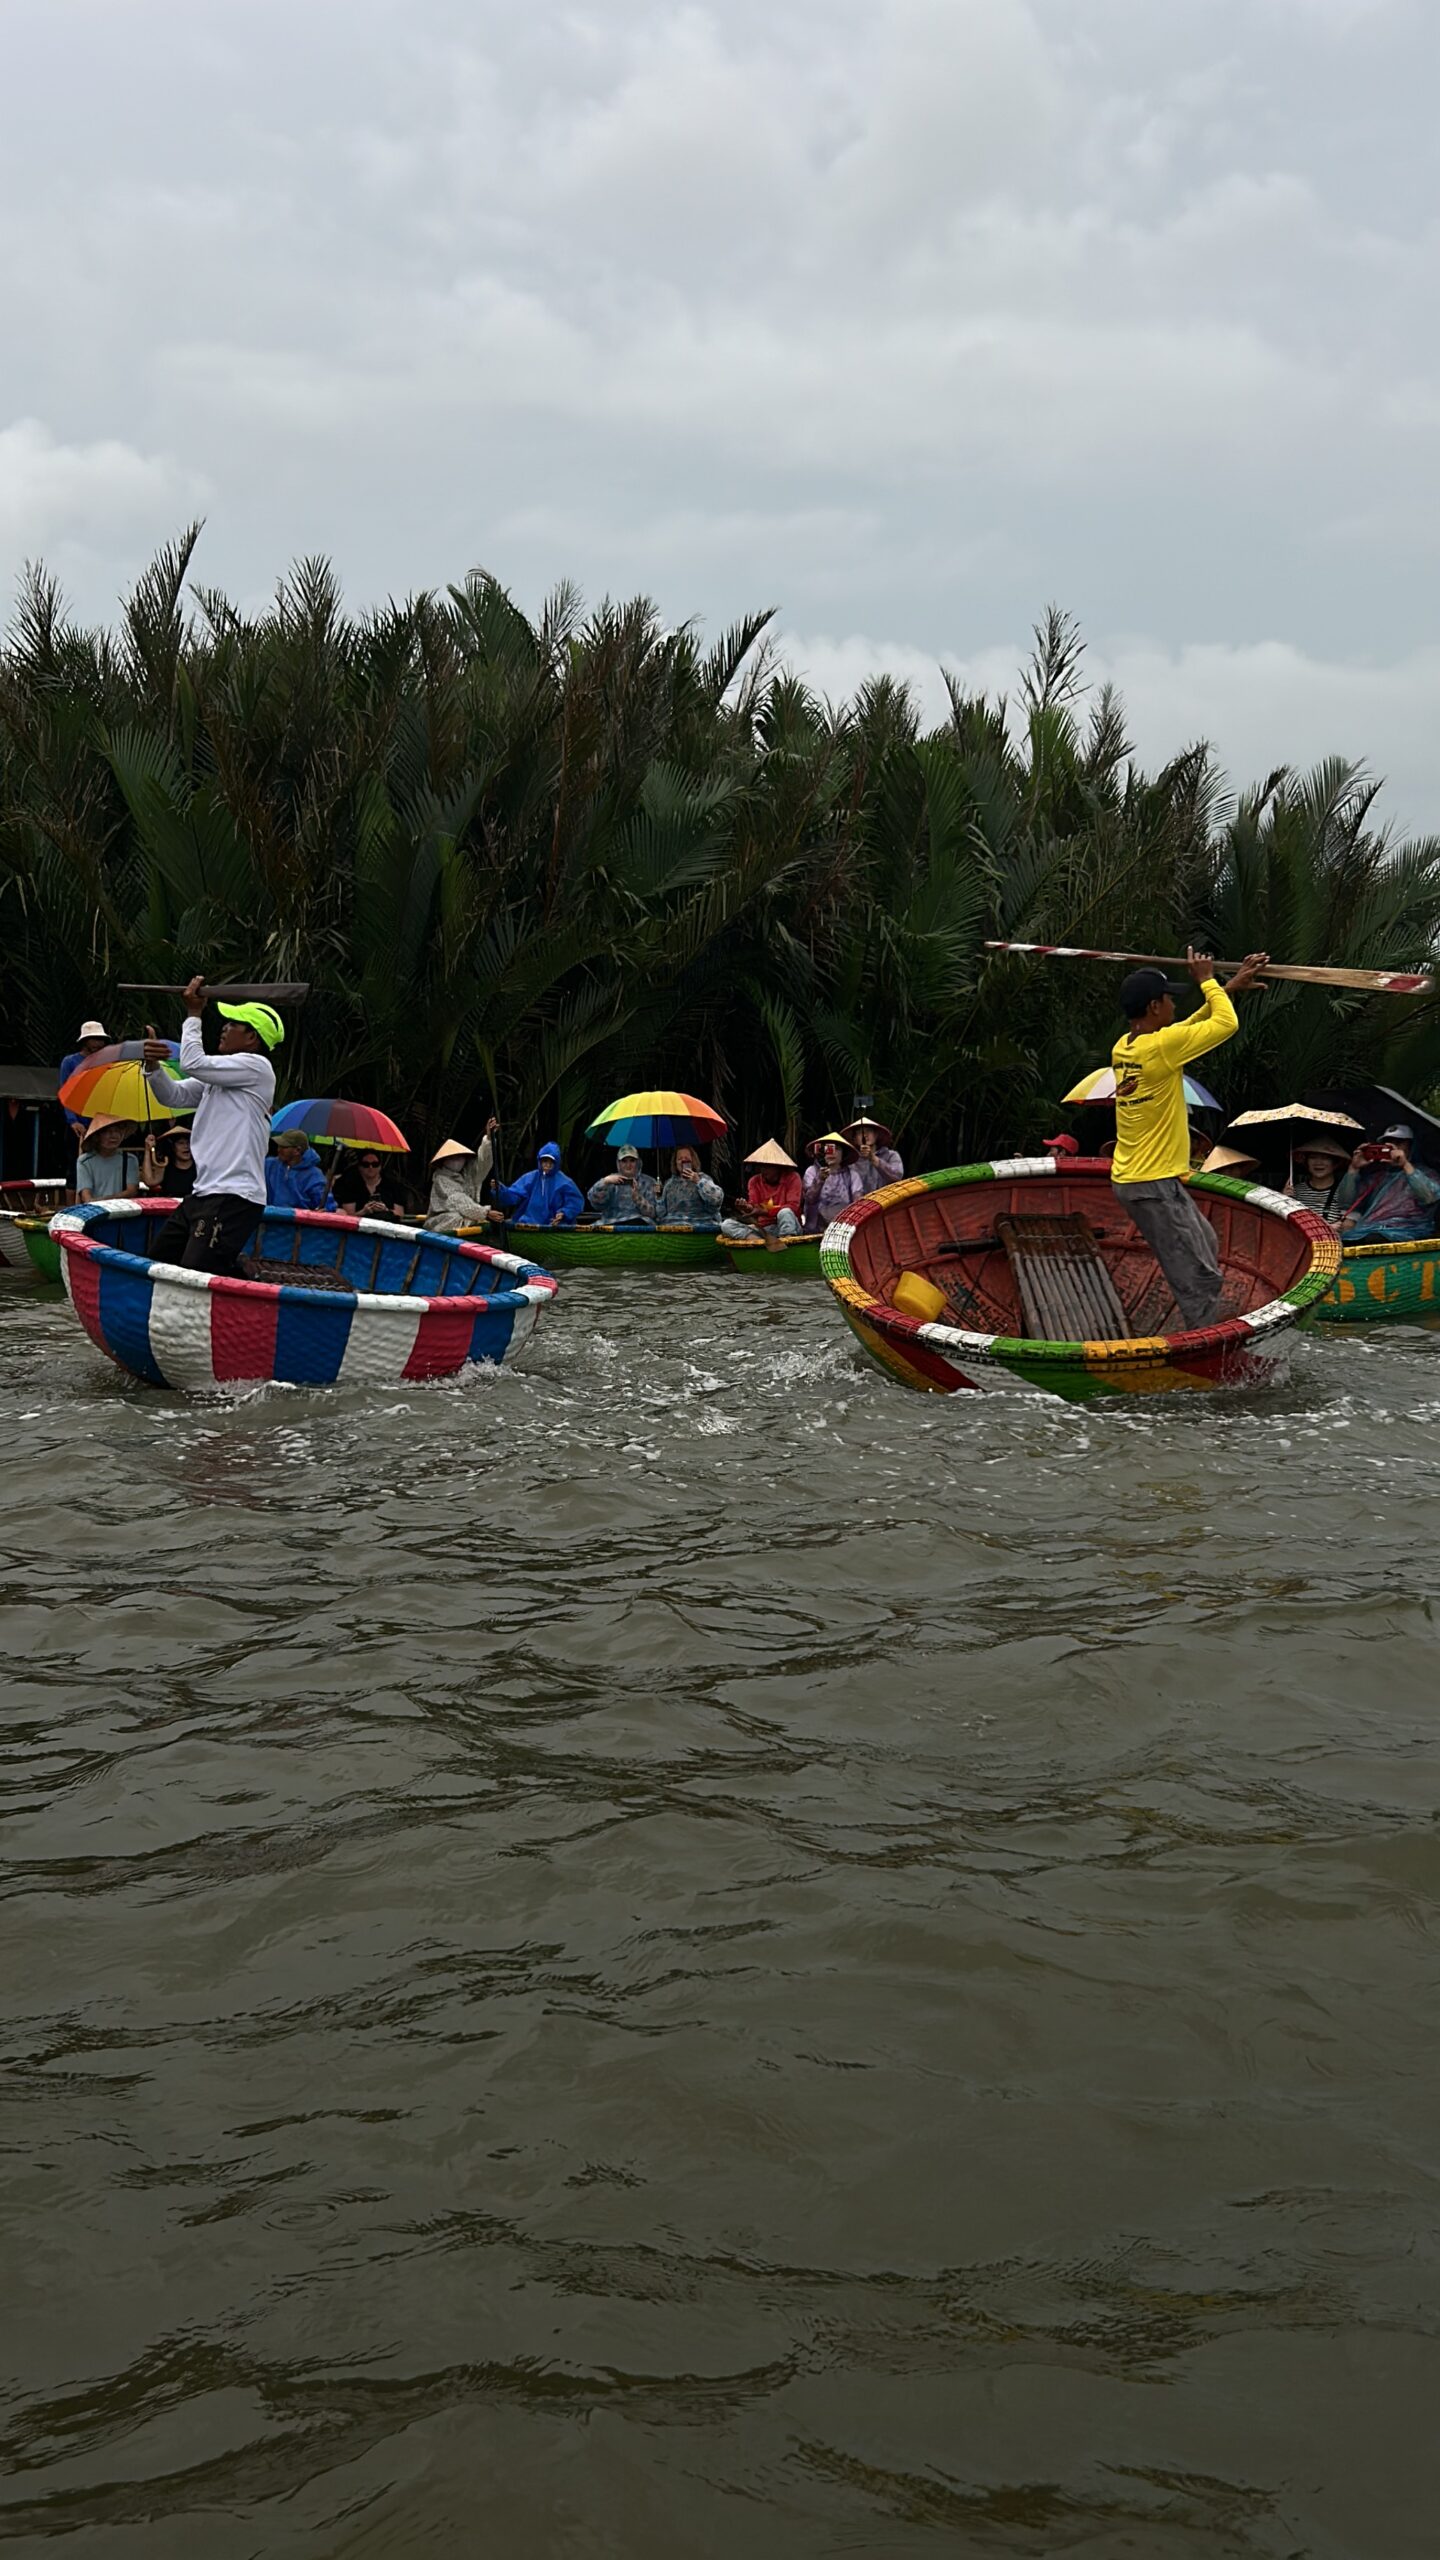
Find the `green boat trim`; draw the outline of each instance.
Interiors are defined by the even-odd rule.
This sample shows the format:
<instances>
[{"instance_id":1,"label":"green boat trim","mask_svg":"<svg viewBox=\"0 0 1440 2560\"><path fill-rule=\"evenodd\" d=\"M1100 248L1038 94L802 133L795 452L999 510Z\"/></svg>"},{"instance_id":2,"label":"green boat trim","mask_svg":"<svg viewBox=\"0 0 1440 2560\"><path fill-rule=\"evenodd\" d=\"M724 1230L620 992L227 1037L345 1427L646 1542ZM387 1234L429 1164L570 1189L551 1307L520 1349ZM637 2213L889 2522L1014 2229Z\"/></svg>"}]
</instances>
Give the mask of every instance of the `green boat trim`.
<instances>
[{"instance_id":1,"label":"green boat trim","mask_svg":"<svg viewBox=\"0 0 1440 2560\"><path fill-rule=\"evenodd\" d=\"M723 1269L716 1230L682 1226L647 1228L594 1225L545 1229L513 1221L506 1231L516 1250L525 1253L550 1271L578 1268ZM497 1229L459 1229L461 1236L494 1241Z\"/></svg>"},{"instance_id":2,"label":"green boat trim","mask_svg":"<svg viewBox=\"0 0 1440 2560\"><path fill-rule=\"evenodd\" d=\"M1337 1323L1422 1321L1440 1318L1440 1237L1393 1243L1377 1243L1343 1248L1340 1272L1314 1310L1316 1321Z\"/></svg>"},{"instance_id":3,"label":"green boat trim","mask_svg":"<svg viewBox=\"0 0 1440 2560\"><path fill-rule=\"evenodd\" d=\"M740 1239L720 1238L721 1249L732 1270L752 1278L779 1279L821 1278L820 1256L821 1236L817 1234L781 1239L771 1245L760 1239Z\"/></svg>"},{"instance_id":4,"label":"green boat trim","mask_svg":"<svg viewBox=\"0 0 1440 2560\"><path fill-rule=\"evenodd\" d=\"M21 1233L30 1262L41 1279L62 1286L61 1249L50 1233L47 1219L20 1217L14 1222Z\"/></svg>"}]
</instances>

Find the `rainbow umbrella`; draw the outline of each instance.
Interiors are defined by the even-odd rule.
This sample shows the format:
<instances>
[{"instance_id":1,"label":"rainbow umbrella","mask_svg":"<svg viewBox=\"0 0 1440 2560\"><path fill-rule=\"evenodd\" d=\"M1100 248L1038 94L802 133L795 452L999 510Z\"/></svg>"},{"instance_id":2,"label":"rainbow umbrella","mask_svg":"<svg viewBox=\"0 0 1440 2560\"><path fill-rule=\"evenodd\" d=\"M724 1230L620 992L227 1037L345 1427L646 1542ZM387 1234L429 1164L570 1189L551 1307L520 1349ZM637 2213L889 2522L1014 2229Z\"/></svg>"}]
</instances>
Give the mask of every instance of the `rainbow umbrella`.
<instances>
[{"instance_id":1,"label":"rainbow umbrella","mask_svg":"<svg viewBox=\"0 0 1440 2560\"><path fill-rule=\"evenodd\" d=\"M346 1100L332 1099L311 1099L292 1102L273 1115L271 1123L272 1134L296 1131L345 1145L366 1147L381 1152L409 1153L408 1142L393 1120L376 1108Z\"/></svg>"},{"instance_id":2,"label":"rainbow umbrella","mask_svg":"<svg viewBox=\"0 0 1440 2560\"><path fill-rule=\"evenodd\" d=\"M172 1119L194 1105L168 1105L152 1089L139 1062L140 1043L122 1043L93 1055L64 1082L59 1091L59 1102L78 1118L108 1117L142 1123L158 1119ZM180 1069L172 1062L179 1052L174 1044L166 1043L172 1056L163 1063L164 1074L181 1082Z\"/></svg>"},{"instance_id":3,"label":"rainbow umbrella","mask_svg":"<svg viewBox=\"0 0 1440 2560\"><path fill-rule=\"evenodd\" d=\"M725 1118L693 1095L669 1089L654 1089L630 1094L611 1104L585 1132L616 1148L623 1144L652 1148L672 1146L687 1140L706 1144L726 1135Z\"/></svg>"},{"instance_id":4,"label":"rainbow umbrella","mask_svg":"<svg viewBox=\"0 0 1440 2560\"><path fill-rule=\"evenodd\" d=\"M1113 1066L1091 1071L1061 1098L1065 1104L1096 1104L1113 1103L1115 1099L1115 1077ZM1219 1111L1221 1106L1215 1097L1195 1079L1187 1075L1183 1077L1184 1099L1188 1106Z\"/></svg>"}]
</instances>

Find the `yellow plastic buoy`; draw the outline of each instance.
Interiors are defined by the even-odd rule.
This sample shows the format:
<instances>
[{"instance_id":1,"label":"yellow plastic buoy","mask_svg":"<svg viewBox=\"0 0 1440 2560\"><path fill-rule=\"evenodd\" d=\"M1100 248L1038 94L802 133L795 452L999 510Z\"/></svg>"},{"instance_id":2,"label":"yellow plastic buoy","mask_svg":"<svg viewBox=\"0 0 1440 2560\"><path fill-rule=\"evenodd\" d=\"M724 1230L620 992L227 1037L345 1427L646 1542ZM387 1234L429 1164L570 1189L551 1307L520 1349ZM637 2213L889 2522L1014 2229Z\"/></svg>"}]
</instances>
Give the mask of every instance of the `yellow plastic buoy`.
<instances>
[{"instance_id":1,"label":"yellow plastic buoy","mask_svg":"<svg viewBox=\"0 0 1440 2560\"><path fill-rule=\"evenodd\" d=\"M948 1313L947 1302L942 1292L919 1273L903 1272L894 1289L892 1303L896 1310L921 1322L936 1322Z\"/></svg>"}]
</instances>

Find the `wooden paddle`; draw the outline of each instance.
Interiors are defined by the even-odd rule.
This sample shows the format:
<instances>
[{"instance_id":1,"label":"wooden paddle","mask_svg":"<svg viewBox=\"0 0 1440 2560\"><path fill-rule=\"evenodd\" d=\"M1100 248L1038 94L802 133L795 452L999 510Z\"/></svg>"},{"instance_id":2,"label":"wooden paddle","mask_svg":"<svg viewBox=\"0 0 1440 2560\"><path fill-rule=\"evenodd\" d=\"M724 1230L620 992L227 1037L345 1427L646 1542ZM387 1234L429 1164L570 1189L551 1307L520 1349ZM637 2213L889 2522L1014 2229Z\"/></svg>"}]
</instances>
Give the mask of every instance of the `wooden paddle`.
<instances>
[{"instance_id":1,"label":"wooden paddle","mask_svg":"<svg viewBox=\"0 0 1440 2560\"><path fill-rule=\"evenodd\" d=\"M309 996L309 982L254 983L244 982L221 982L207 985L207 998L227 1002L265 1002L274 1005L298 1006ZM146 982L119 982L119 992L140 992L184 996L186 986Z\"/></svg>"},{"instance_id":2,"label":"wooden paddle","mask_svg":"<svg viewBox=\"0 0 1440 2560\"><path fill-rule=\"evenodd\" d=\"M1307 966L1271 963L1258 972L1258 979L1300 983L1361 991L1420 996L1433 992L1435 981L1429 974L1321 966ZM1098 961L1127 967L1153 966L1170 971L1186 971L1189 962L1184 957L987 940L985 949L1024 956ZM1217 977L1234 973L1244 964L1219 959L1213 963Z\"/></svg>"}]
</instances>

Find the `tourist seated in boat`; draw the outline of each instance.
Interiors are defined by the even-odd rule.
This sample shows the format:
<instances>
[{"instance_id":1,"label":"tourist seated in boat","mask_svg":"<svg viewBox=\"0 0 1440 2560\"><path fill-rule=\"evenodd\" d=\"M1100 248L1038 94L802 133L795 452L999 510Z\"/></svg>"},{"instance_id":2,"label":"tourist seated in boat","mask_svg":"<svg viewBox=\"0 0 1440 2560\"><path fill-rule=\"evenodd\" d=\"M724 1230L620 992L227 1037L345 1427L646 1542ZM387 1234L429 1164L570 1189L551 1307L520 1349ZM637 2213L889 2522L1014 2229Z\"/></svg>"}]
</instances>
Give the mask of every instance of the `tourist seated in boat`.
<instances>
[{"instance_id":1,"label":"tourist seated in boat","mask_svg":"<svg viewBox=\"0 0 1440 2560\"><path fill-rule=\"evenodd\" d=\"M790 1238L800 1235L803 1204L803 1187L799 1171L785 1150L775 1141L766 1141L744 1160L748 1178L745 1192L734 1202L734 1214L721 1220L721 1234L740 1242L758 1236L762 1238Z\"/></svg>"},{"instance_id":2,"label":"tourist seated in boat","mask_svg":"<svg viewBox=\"0 0 1440 2560\"><path fill-rule=\"evenodd\" d=\"M104 1025L96 1017L82 1021L77 1038L77 1047L60 1061L58 1083L62 1085L102 1049L110 1044L110 1036ZM84 1115L71 1112L67 1106L65 1117L78 1142L86 1127Z\"/></svg>"},{"instance_id":3,"label":"tourist seated in boat","mask_svg":"<svg viewBox=\"0 0 1440 2560\"><path fill-rule=\"evenodd\" d=\"M502 1222L503 1212L484 1199L482 1186L494 1157L491 1137L488 1131L475 1148L453 1138L445 1140L431 1158L431 1178L428 1206L424 1224L430 1231L454 1233L464 1228Z\"/></svg>"},{"instance_id":4,"label":"tourist seated in boat","mask_svg":"<svg viewBox=\"0 0 1440 2560\"><path fill-rule=\"evenodd\" d=\"M888 1128L871 1118L863 1116L849 1123L841 1134L855 1149L854 1169L860 1178L866 1195L889 1183L903 1179L905 1166L894 1145L893 1134Z\"/></svg>"},{"instance_id":5,"label":"tourist seated in boat","mask_svg":"<svg viewBox=\"0 0 1440 2560\"><path fill-rule=\"evenodd\" d=\"M184 1125L160 1130L149 1128L146 1133L141 1169L141 1192L167 1198L186 1199L194 1188L195 1168L190 1129Z\"/></svg>"},{"instance_id":6,"label":"tourist seated in boat","mask_svg":"<svg viewBox=\"0 0 1440 2560\"><path fill-rule=\"evenodd\" d=\"M103 1114L91 1119L86 1127L76 1168L75 1185L77 1203L83 1204L137 1195L140 1188L140 1157L133 1149L135 1123Z\"/></svg>"},{"instance_id":7,"label":"tourist seated in boat","mask_svg":"<svg viewBox=\"0 0 1440 2560\"><path fill-rule=\"evenodd\" d=\"M357 1151L346 1150L344 1161L335 1174L333 1189L337 1206L347 1215L375 1218L405 1219L409 1212L404 1193L389 1158L378 1150L363 1148Z\"/></svg>"},{"instance_id":8,"label":"tourist seated in boat","mask_svg":"<svg viewBox=\"0 0 1440 2560\"><path fill-rule=\"evenodd\" d=\"M1071 1134L1062 1132L1042 1140L1040 1151L1061 1160L1078 1157L1081 1152L1079 1141Z\"/></svg>"},{"instance_id":9,"label":"tourist seated in boat","mask_svg":"<svg viewBox=\"0 0 1440 2560\"><path fill-rule=\"evenodd\" d=\"M273 1151L264 1164L267 1206L298 1209L323 1210L327 1197L326 1178L315 1149L303 1131L289 1130L277 1133L272 1141Z\"/></svg>"},{"instance_id":10,"label":"tourist seated in boat","mask_svg":"<svg viewBox=\"0 0 1440 2560\"><path fill-rule=\"evenodd\" d=\"M497 1199L513 1219L528 1226L552 1228L573 1226L586 1205L578 1185L563 1170L560 1143L547 1141L539 1150L535 1169L520 1176L514 1184L497 1186Z\"/></svg>"},{"instance_id":11,"label":"tourist seated in boat","mask_svg":"<svg viewBox=\"0 0 1440 2560\"><path fill-rule=\"evenodd\" d=\"M1414 1133L1408 1123L1396 1123L1384 1131L1379 1141L1358 1146L1333 1196L1332 1209L1344 1244L1407 1242L1436 1235L1440 1228L1440 1178L1413 1162Z\"/></svg>"},{"instance_id":12,"label":"tourist seated in boat","mask_svg":"<svg viewBox=\"0 0 1440 2560\"><path fill-rule=\"evenodd\" d=\"M625 1144L618 1150L615 1171L593 1182L586 1196L589 1208L602 1223L655 1225L659 1217L659 1189L653 1177L642 1170L638 1149Z\"/></svg>"},{"instance_id":13,"label":"tourist seated in boat","mask_svg":"<svg viewBox=\"0 0 1440 2560\"><path fill-rule=\"evenodd\" d=\"M1338 1140L1326 1138L1305 1138L1294 1148L1290 1178L1285 1185L1286 1195L1323 1216L1330 1216L1333 1196L1350 1163L1349 1150Z\"/></svg>"},{"instance_id":14,"label":"tourist seated in boat","mask_svg":"<svg viewBox=\"0 0 1440 2560\"><path fill-rule=\"evenodd\" d=\"M717 1225L723 1205L723 1193L720 1184L703 1171L698 1153L693 1145L685 1142L673 1151L671 1172L660 1192L659 1216L662 1223L713 1227Z\"/></svg>"},{"instance_id":15,"label":"tourist seated in boat","mask_svg":"<svg viewBox=\"0 0 1440 2560\"><path fill-rule=\"evenodd\" d=\"M1197 1168L1202 1175L1221 1174L1240 1181L1257 1182L1261 1177L1261 1166L1258 1158L1242 1149L1228 1144L1219 1143L1211 1147Z\"/></svg>"},{"instance_id":16,"label":"tourist seated in boat","mask_svg":"<svg viewBox=\"0 0 1440 2560\"><path fill-rule=\"evenodd\" d=\"M839 1131L831 1131L810 1142L807 1152L811 1160L803 1177L804 1225L806 1232L818 1233L844 1210L866 1196L866 1185L856 1168L856 1147Z\"/></svg>"}]
</instances>

